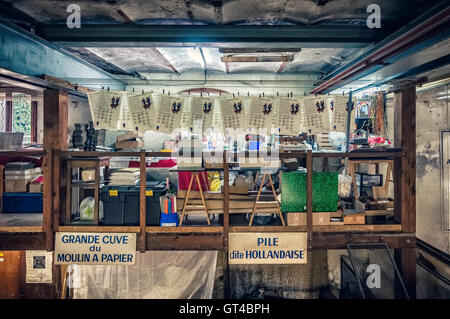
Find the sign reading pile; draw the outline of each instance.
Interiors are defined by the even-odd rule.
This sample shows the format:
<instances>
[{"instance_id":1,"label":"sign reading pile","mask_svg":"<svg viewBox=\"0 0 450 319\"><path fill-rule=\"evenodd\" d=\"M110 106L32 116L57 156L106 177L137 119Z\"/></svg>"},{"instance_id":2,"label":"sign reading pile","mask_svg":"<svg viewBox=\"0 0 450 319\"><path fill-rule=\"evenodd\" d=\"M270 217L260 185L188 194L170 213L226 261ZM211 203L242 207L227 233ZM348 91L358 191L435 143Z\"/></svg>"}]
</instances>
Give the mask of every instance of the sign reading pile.
<instances>
[{"instance_id":1,"label":"sign reading pile","mask_svg":"<svg viewBox=\"0 0 450 319\"><path fill-rule=\"evenodd\" d=\"M229 233L229 264L303 264L307 263L307 233Z\"/></svg>"},{"instance_id":2,"label":"sign reading pile","mask_svg":"<svg viewBox=\"0 0 450 319\"><path fill-rule=\"evenodd\" d=\"M78 233L57 232L55 240L55 251L54 264L61 264L96 265L102 264L105 265L135 265L136 241L136 233Z\"/></svg>"}]
</instances>

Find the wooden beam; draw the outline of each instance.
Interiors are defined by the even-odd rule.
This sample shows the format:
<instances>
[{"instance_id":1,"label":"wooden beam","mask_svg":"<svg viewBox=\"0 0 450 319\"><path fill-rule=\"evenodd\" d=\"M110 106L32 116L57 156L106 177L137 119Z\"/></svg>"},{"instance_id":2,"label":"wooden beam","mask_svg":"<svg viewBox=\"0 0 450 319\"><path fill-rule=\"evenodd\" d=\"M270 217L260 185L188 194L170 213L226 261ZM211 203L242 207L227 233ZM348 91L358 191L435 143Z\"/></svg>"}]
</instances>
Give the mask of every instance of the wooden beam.
<instances>
[{"instance_id":1,"label":"wooden beam","mask_svg":"<svg viewBox=\"0 0 450 319\"><path fill-rule=\"evenodd\" d=\"M416 296L416 259L417 259L415 247L408 247L410 248L395 249L394 253L394 257L400 273L404 282L410 298L415 300ZM398 296L401 297L405 296Z\"/></svg>"},{"instance_id":2,"label":"wooden beam","mask_svg":"<svg viewBox=\"0 0 450 319\"><path fill-rule=\"evenodd\" d=\"M223 154L224 179L224 206L223 229L223 241L222 243L225 257L224 260L225 263L223 271L224 273L224 298L230 298L230 277L228 257L229 251L229 235L230 229L229 218L230 210L229 203L230 197L229 190L229 169L230 167L227 161L227 151L224 151Z\"/></svg>"},{"instance_id":3,"label":"wooden beam","mask_svg":"<svg viewBox=\"0 0 450 319\"><path fill-rule=\"evenodd\" d=\"M170 235L150 234L146 237L146 241L148 249L146 250L223 250L223 237L220 235L216 235L186 236Z\"/></svg>"},{"instance_id":4,"label":"wooden beam","mask_svg":"<svg viewBox=\"0 0 450 319\"><path fill-rule=\"evenodd\" d=\"M290 62L294 60L294 56L293 55L271 56L237 56L227 55L221 57L221 61L225 63L251 63L278 62Z\"/></svg>"},{"instance_id":5,"label":"wooden beam","mask_svg":"<svg viewBox=\"0 0 450 319\"><path fill-rule=\"evenodd\" d=\"M140 251L145 253L146 247L146 163L145 150L141 150L140 155L140 195L139 200L140 224L139 243Z\"/></svg>"},{"instance_id":6,"label":"wooden beam","mask_svg":"<svg viewBox=\"0 0 450 319\"><path fill-rule=\"evenodd\" d=\"M388 234L384 233L372 234L354 234L346 232L347 233L314 233L312 244L314 249L345 249L347 243L351 242L354 243L371 243L384 242L391 248L415 248L415 234L400 233L402 234Z\"/></svg>"},{"instance_id":7,"label":"wooden beam","mask_svg":"<svg viewBox=\"0 0 450 319\"><path fill-rule=\"evenodd\" d=\"M401 158L394 163L394 174L397 187L395 187L395 213L396 219L400 220L403 226L403 231L414 233L416 230L416 139L416 92L415 85L395 92L394 97L394 142L396 148L402 148L402 153Z\"/></svg>"},{"instance_id":8,"label":"wooden beam","mask_svg":"<svg viewBox=\"0 0 450 319\"><path fill-rule=\"evenodd\" d=\"M141 230L139 226L60 226L58 231L65 232L100 232L100 233L104 232L109 233L109 232L114 233L116 232L121 233L126 233L128 232L133 233L137 233Z\"/></svg>"},{"instance_id":9,"label":"wooden beam","mask_svg":"<svg viewBox=\"0 0 450 319\"><path fill-rule=\"evenodd\" d=\"M12 105L12 95L11 93L7 93L6 95L5 114L5 131L7 132L11 132L12 130L12 112L13 114Z\"/></svg>"},{"instance_id":10,"label":"wooden beam","mask_svg":"<svg viewBox=\"0 0 450 319\"><path fill-rule=\"evenodd\" d=\"M185 233L183 234L190 233L213 233L222 234L223 232L223 227L217 226L190 226L174 227L170 227L164 226L166 227L152 226L147 226L146 229L147 233L165 233L163 234L172 233L179 233L177 234Z\"/></svg>"},{"instance_id":11,"label":"wooden beam","mask_svg":"<svg viewBox=\"0 0 450 319\"><path fill-rule=\"evenodd\" d=\"M293 53L297 53L301 52L301 48L219 48L219 53L228 54L239 54L260 53L288 53L286 52Z\"/></svg>"},{"instance_id":12,"label":"wooden beam","mask_svg":"<svg viewBox=\"0 0 450 319\"><path fill-rule=\"evenodd\" d=\"M0 250L10 251L17 250L47 250L46 239L46 234L43 232L26 233L22 232L17 232L15 233L11 232L6 233L0 233Z\"/></svg>"},{"instance_id":13,"label":"wooden beam","mask_svg":"<svg viewBox=\"0 0 450 319\"><path fill-rule=\"evenodd\" d=\"M75 84L65 80L45 74L42 77L44 80L58 85L65 88L72 90L81 92L86 93L94 92L94 90L84 87L75 83Z\"/></svg>"},{"instance_id":14,"label":"wooden beam","mask_svg":"<svg viewBox=\"0 0 450 319\"><path fill-rule=\"evenodd\" d=\"M68 96L67 92L60 90L53 90L49 89L44 91L44 118L43 141L43 147L46 152L46 156L44 160L44 195L44 218L43 229L47 235L46 246L46 250L53 250L53 232L58 228L60 220L60 205L61 191L60 187L61 171L61 164L59 158L54 152L58 150L62 150L67 149L68 135Z\"/></svg>"},{"instance_id":15,"label":"wooden beam","mask_svg":"<svg viewBox=\"0 0 450 319\"><path fill-rule=\"evenodd\" d=\"M313 172L313 161L312 152L310 149L307 153L306 161L307 177L307 225L306 223L308 235L307 233L308 243L308 250L312 250L312 242L311 244L312 238L313 225L312 204L312 192L313 184L312 186Z\"/></svg>"},{"instance_id":16,"label":"wooden beam","mask_svg":"<svg viewBox=\"0 0 450 319\"><path fill-rule=\"evenodd\" d=\"M31 101L31 142L33 142L37 143L37 118L38 106L38 102L36 101Z\"/></svg>"}]
</instances>

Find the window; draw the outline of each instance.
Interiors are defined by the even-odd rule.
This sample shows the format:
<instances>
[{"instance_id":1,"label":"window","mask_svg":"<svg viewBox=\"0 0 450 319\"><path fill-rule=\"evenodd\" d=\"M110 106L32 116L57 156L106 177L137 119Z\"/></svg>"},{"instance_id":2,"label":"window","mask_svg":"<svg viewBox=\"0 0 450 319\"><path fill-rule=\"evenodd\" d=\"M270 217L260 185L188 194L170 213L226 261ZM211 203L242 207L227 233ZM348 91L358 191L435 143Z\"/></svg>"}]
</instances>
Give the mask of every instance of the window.
<instances>
[{"instance_id":1,"label":"window","mask_svg":"<svg viewBox=\"0 0 450 319\"><path fill-rule=\"evenodd\" d=\"M18 93L12 93L12 130L14 132L20 132L24 133L23 142L27 143L31 142L31 117L31 96L26 94Z\"/></svg>"},{"instance_id":2,"label":"window","mask_svg":"<svg viewBox=\"0 0 450 319\"><path fill-rule=\"evenodd\" d=\"M6 95L1 93L0 94L0 130L1 132L5 132L6 130Z\"/></svg>"}]
</instances>

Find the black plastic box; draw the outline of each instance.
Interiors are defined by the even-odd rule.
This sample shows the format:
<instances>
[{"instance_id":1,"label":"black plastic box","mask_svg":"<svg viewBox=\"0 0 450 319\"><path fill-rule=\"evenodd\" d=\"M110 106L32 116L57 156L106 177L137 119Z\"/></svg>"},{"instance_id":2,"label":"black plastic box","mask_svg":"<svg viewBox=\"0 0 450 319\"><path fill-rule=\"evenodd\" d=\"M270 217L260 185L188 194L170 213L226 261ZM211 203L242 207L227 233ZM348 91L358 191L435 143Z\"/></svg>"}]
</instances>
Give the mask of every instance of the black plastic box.
<instances>
[{"instance_id":1,"label":"black plastic box","mask_svg":"<svg viewBox=\"0 0 450 319\"><path fill-rule=\"evenodd\" d=\"M104 214L104 225L115 226L124 225L131 226L135 226L139 225L139 206L140 190L139 186L110 186L108 185L101 188L100 193L100 198L103 202ZM157 182L147 182L146 193L146 224L149 226L160 226L160 215L161 211L160 206L160 197L166 193L166 187L164 182L155 181Z\"/></svg>"}]
</instances>

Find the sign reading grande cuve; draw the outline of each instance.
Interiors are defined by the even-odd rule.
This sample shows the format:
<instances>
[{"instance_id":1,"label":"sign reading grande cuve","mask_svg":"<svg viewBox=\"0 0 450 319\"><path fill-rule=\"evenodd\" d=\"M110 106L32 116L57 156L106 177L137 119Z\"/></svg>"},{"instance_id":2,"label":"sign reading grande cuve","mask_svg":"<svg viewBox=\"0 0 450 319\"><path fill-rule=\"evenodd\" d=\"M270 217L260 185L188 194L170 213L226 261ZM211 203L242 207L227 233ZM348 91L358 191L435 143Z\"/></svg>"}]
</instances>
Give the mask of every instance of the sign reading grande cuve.
<instances>
[{"instance_id":1,"label":"sign reading grande cuve","mask_svg":"<svg viewBox=\"0 0 450 319\"><path fill-rule=\"evenodd\" d=\"M229 264L303 264L307 263L307 233L229 233L229 252L228 254Z\"/></svg>"},{"instance_id":2,"label":"sign reading grande cuve","mask_svg":"<svg viewBox=\"0 0 450 319\"><path fill-rule=\"evenodd\" d=\"M94 265L134 265L136 256L136 233L83 233L57 232L55 238L55 250L54 263L59 265L64 264Z\"/></svg>"}]
</instances>

